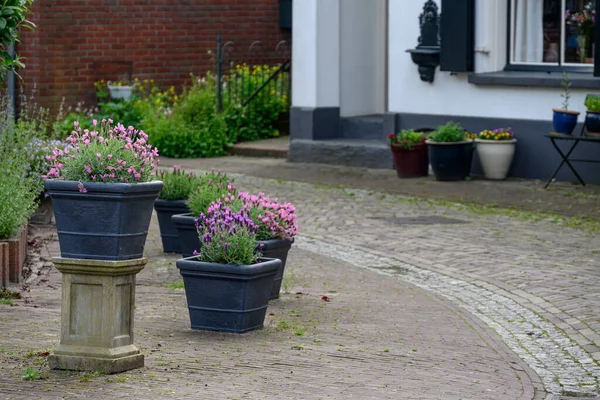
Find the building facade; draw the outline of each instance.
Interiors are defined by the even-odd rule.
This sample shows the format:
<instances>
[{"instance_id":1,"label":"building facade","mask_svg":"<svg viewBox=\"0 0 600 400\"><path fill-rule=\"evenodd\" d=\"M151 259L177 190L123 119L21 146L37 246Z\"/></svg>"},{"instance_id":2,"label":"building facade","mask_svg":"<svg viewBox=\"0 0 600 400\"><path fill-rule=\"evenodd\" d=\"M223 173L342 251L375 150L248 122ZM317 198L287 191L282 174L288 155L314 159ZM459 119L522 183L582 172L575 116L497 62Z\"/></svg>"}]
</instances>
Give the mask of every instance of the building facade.
<instances>
[{"instance_id":1,"label":"building facade","mask_svg":"<svg viewBox=\"0 0 600 400\"><path fill-rule=\"evenodd\" d=\"M594 77L595 32L579 32L580 26L570 23L569 15L596 7L595 2L587 0L443 0L431 1L381 0L303 0L293 4L293 85L290 160L342 164L381 168L393 168L392 158L385 139L388 133L410 128L434 128L449 121L456 121L472 132L509 126L515 131L518 145L510 176L547 179L562 160L545 135L552 130L552 108L561 108L563 72L567 71L571 85L570 110L580 111L579 124L574 133L578 135L585 116L584 100L588 93L600 94L600 78ZM432 6L439 11L439 28L440 66L436 67L431 82L422 74L408 51L433 34L429 27L422 28ZM600 160L600 144L580 143L573 156ZM578 164L577 168L586 182L600 183L600 172L598 164ZM572 173L565 167L558 175L558 180L574 180ZM577 36L588 36L587 44L581 44ZM475 159L473 171L478 172L478 163Z\"/></svg>"}]
</instances>

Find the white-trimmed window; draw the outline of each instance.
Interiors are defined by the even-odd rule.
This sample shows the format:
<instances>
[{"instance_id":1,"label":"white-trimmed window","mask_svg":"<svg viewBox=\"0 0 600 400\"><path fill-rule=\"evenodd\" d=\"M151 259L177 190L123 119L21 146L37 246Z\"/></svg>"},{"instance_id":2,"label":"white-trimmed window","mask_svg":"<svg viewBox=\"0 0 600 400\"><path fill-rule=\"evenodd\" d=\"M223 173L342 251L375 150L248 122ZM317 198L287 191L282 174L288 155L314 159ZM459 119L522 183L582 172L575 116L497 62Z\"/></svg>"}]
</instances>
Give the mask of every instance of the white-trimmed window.
<instances>
[{"instance_id":1,"label":"white-trimmed window","mask_svg":"<svg viewBox=\"0 0 600 400\"><path fill-rule=\"evenodd\" d=\"M593 67L595 50L594 35L596 0L509 0L509 66L530 69L546 68L551 67L563 69L568 68L587 70Z\"/></svg>"}]
</instances>

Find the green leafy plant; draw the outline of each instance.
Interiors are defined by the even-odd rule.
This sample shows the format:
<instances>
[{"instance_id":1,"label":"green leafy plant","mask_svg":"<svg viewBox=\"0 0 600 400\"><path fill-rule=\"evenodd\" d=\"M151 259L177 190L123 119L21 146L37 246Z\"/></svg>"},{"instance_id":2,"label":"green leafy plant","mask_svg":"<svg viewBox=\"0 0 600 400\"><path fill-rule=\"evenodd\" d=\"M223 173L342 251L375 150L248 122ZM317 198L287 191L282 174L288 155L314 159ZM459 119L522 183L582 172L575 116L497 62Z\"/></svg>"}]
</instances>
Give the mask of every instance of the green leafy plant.
<instances>
[{"instance_id":1,"label":"green leafy plant","mask_svg":"<svg viewBox=\"0 0 600 400\"><path fill-rule=\"evenodd\" d=\"M174 165L173 171L161 171L158 175L158 179L163 182L163 187L158 196L159 199L168 200L187 200L202 181L192 172L187 172L178 165Z\"/></svg>"},{"instance_id":2,"label":"green leafy plant","mask_svg":"<svg viewBox=\"0 0 600 400\"><path fill-rule=\"evenodd\" d=\"M1 305L5 305L14 306L14 302L10 299L0 299L0 303Z\"/></svg>"},{"instance_id":3,"label":"green leafy plant","mask_svg":"<svg viewBox=\"0 0 600 400\"><path fill-rule=\"evenodd\" d=\"M585 105L587 109L588 112L600 112L600 96L594 95L588 95L587 97L586 95Z\"/></svg>"},{"instance_id":4,"label":"green leafy plant","mask_svg":"<svg viewBox=\"0 0 600 400\"><path fill-rule=\"evenodd\" d=\"M218 171L212 171L199 177L199 181L197 189L190 195L188 204L190 208L192 215L197 216L203 213L206 213L211 203L226 196L229 199L237 197L237 191L232 185L233 181L225 174Z\"/></svg>"},{"instance_id":5,"label":"green leafy plant","mask_svg":"<svg viewBox=\"0 0 600 400\"><path fill-rule=\"evenodd\" d=\"M33 2L32 0L2 0L0 8L0 80L4 83L6 80L6 72L11 71L16 73L16 69L26 67L17 55L13 55L7 50L12 43L18 43L20 36L20 28L34 29L35 25L26 19L26 14L30 13L30 8Z\"/></svg>"},{"instance_id":6,"label":"green leafy plant","mask_svg":"<svg viewBox=\"0 0 600 400\"><path fill-rule=\"evenodd\" d=\"M26 367L25 373L21 378L24 380L30 381L42 379L41 378L39 371L33 368L28 367L27 369Z\"/></svg>"},{"instance_id":7,"label":"green leafy plant","mask_svg":"<svg viewBox=\"0 0 600 400\"><path fill-rule=\"evenodd\" d=\"M398 146L403 149L408 151L413 150L414 146L425 143L426 139L425 135L421 132L417 132L413 130L402 130L398 133L390 133L388 136L389 141L391 146Z\"/></svg>"},{"instance_id":8,"label":"green leafy plant","mask_svg":"<svg viewBox=\"0 0 600 400\"><path fill-rule=\"evenodd\" d=\"M435 142L447 143L454 142L461 142L466 140L466 133L463 127L459 124L455 122L448 122L447 124L439 126L436 130L429 135L427 139L430 141Z\"/></svg>"}]
</instances>

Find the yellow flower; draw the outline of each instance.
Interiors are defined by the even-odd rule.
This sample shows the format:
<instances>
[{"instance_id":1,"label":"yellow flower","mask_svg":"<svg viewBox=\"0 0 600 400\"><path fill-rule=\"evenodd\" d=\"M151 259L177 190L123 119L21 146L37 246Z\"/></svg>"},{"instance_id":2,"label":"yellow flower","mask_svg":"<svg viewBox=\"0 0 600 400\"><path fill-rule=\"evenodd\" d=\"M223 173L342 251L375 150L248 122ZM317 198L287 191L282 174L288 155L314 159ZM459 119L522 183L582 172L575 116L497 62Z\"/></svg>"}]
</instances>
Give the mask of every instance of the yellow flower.
<instances>
[{"instance_id":1,"label":"yellow flower","mask_svg":"<svg viewBox=\"0 0 600 400\"><path fill-rule=\"evenodd\" d=\"M154 83L154 80L152 79L151 78L150 83Z\"/></svg>"},{"instance_id":2,"label":"yellow flower","mask_svg":"<svg viewBox=\"0 0 600 400\"><path fill-rule=\"evenodd\" d=\"M169 90L170 92L174 92L175 90L174 86L171 86Z\"/></svg>"},{"instance_id":3,"label":"yellow flower","mask_svg":"<svg viewBox=\"0 0 600 400\"><path fill-rule=\"evenodd\" d=\"M134 81L137 82L140 80L136 77L135 79L134 77Z\"/></svg>"},{"instance_id":4,"label":"yellow flower","mask_svg":"<svg viewBox=\"0 0 600 400\"><path fill-rule=\"evenodd\" d=\"M145 78L143 82L145 83L143 84L145 84L149 83L148 82L147 78L146 80Z\"/></svg>"}]
</instances>

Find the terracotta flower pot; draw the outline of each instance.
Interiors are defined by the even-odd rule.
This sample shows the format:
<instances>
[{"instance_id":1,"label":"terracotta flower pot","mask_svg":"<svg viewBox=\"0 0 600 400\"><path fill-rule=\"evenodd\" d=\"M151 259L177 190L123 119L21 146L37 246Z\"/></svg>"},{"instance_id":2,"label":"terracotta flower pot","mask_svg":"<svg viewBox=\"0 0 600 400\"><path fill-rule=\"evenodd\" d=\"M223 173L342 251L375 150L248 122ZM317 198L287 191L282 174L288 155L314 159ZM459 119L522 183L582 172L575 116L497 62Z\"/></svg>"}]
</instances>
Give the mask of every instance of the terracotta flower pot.
<instances>
[{"instance_id":1,"label":"terracotta flower pot","mask_svg":"<svg viewBox=\"0 0 600 400\"><path fill-rule=\"evenodd\" d=\"M397 145L391 145L392 152L397 174L399 178L415 178L428 176L429 160L427 145L425 144L419 144L413 146L412 150L407 150Z\"/></svg>"}]
</instances>

